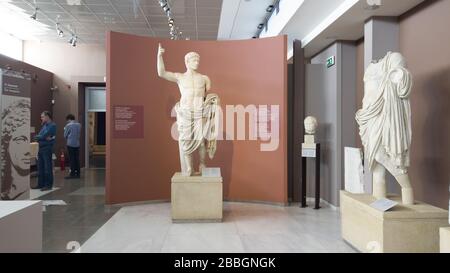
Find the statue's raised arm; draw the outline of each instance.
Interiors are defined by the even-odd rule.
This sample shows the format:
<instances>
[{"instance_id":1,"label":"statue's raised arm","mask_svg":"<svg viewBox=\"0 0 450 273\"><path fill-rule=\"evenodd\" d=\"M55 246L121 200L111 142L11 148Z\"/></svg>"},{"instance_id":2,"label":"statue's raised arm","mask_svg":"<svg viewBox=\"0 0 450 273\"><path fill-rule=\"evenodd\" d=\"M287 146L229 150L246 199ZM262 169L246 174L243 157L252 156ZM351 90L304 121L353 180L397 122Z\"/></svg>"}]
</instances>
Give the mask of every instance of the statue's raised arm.
<instances>
[{"instance_id":1,"label":"statue's raised arm","mask_svg":"<svg viewBox=\"0 0 450 273\"><path fill-rule=\"evenodd\" d=\"M164 47L163 49L162 47L160 43L159 42L157 57L157 68L158 76L172 82L178 82L178 79L176 73L166 71L163 59L163 55L165 51Z\"/></svg>"}]
</instances>

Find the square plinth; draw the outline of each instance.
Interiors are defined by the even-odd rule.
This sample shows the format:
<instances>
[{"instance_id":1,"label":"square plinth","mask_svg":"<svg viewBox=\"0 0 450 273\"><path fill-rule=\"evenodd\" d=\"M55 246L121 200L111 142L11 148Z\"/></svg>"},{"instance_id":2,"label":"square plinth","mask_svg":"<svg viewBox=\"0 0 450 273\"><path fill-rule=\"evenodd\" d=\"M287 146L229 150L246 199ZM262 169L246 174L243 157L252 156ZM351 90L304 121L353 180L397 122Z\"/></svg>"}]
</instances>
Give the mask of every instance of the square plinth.
<instances>
[{"instance_id":1,"label":"square plinth","mask_svg":"<svg viewBox=\"0 0 450 273\"><path fill-rule=\"evenodd\" d=\"M0 201L0 253L37 253L42 252L42 232L43 228L42 205L42 201Z\"/></svg>"},{"instance_id":2,"label":"square plinth","mask_svg":"<svg viewBox=\"0 0 450 273\"><path fill-rule=\"evenodd\" d=\"M198 175L196 176L182 176L181 173L177 173L172 177L171 192L172 220L174 222L221 222L223 215L223 188L222 177L203 177Z\"/></svg>"},{"instance_id":3,"label":"square plinth","mask_svg":"<svg viewBox=\"0 0 450 273\"><path fill-rule=\"evenodd\" d=\"M391 196L387 198L400 203L392 209L386 212L382 212L370 206L376 200L372 195L366 194L353 194L345 191L341 191L341 208L342 238L362 252L401 253L439 253L439 228L448 226L448 211L426 204L417 202L413 205L401 205L401 197Z\"/></svg>"},{"instance_id":4,"label":"square plinth","mask_svg":"<svg viewBox=\"0 0 450 273\"><path fill-rule=\"evenodd\" d=\"M440 252L443 253L450 253L450 228L441 228L440 231Z\"/></svg>"}]
</instances>

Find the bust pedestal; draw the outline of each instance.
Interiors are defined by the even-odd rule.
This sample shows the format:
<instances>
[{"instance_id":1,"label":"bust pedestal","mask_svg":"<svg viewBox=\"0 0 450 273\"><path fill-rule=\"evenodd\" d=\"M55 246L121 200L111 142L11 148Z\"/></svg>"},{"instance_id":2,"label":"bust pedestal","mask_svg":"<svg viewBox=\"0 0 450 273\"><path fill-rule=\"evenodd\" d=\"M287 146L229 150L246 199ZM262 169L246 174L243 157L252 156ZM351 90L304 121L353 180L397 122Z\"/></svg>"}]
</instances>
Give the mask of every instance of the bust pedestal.
<instances>
[{"instance_id":1,"label":"bust pedestal","mask_svg":"<svg viewBox=\"0 0 450 273\"><path fill-rule=\"evenodd\" d=\"M399 204L389 211L382 212L370 206L377 199L370 194L353 194L345 191L341 191L341 208L342 238L362 252L403 253L439 253L439 228L448 226L448 211L422 203L417 203L414 205L401 205L401 197L392 197L388 198L399 203Z\"/></svg>"},{"instance_id":2,"label":"bust pedestal","mask_svg":"<svg viewBox=\"0 0 450 273\"><path fill-rule=\"evenodd\" d=\"M315 143L315 139L314 135L305 135L304 137L305 141L302 145L302 170L301 193L301 207L303 208L307 207L307 201L306 203L307 198L306 194L307 190L307 158L315 158L315 204L314 209L320 209L320 148L320 144Z\"/></svg>"},{"instance_id":3,"label":"bust pedestal","mask_svg":"<svg viewBox=\"0 0 450 273\"><path fill-rule=\"evenodd\" d=\"M443 253L450 253L450 227L446 227L448 228L441 228L440 231L440 252Z\"/></svg>"},{"instance_id":4,"label":"bust pedestal","mask_svg":"<svg viewBox=\"0 0 450 273\"><path fill-rule=\"evenodd\" d=\"M171 195L172 217L172 221L176 223L179 222L221 222L223 215L223 188L222 177L202 177L201 175L191 176L184 176L180 173L175 173L171 181Z\"/></svg>"}]
</instances>

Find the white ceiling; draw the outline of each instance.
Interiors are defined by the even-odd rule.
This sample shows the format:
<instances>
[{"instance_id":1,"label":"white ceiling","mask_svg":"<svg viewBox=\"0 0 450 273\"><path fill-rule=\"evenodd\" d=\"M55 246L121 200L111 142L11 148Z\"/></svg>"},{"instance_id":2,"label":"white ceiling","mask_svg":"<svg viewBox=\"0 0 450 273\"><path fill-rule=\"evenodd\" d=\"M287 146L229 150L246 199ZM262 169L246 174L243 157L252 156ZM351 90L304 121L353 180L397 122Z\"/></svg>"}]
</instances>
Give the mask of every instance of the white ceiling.
<instances>
[{"instance_id":1,"label":"white ceiling","mask_svg":"<svg viewBox=\"0 0 450 273\"><path fill-rule=\"evenodd\" d=\"M0 4L8 2L24 10L30 16L34 11L34 2L39 8L38 21L47 25L49 29L44 34L40 34L37 38L43 41L55 41L66 42L71 29L75 29L82 43L104 43L106 31L110 30L139 35L169 38L169 29L166 17L157 0L0 0ZM425 0L382 0L381 8L373 11L364 9L367 5L367 0L305 0L292 17L286 19L283 28L274 35L283 34L288 35L290 49L294 39L302 40L307 56L315 54L336 40L356 40L363 37L364 21L373 16L399 16ZM191 39L210 40L251 39L258 31L257 27L269 14L265 9L270 5L276 3L276 0L169 0L174 16L175 22L184 36ZM58 17L63 30L66 34L66 38L62 39L56 36L55 24ZM79 2L81 5L70 5L69 2ZM282 0L286 1L301 1L299 0Z\"/></svg>"},{"instance_id":2,"label":"white ceiling","mask_svg":"<svg viewBox=\"0 0 450 273\"><path fill-rule=\"evenodd\" d=\"M33 14L35 1L39 9L37 20L49 26L49 31L43 35L37 36L40 41L59 41L66 42L68 37L61 39L56 36L55 24L59 14L59 21L63 30L68 34L70 29L74 29L82 42L87 43L103 43L106 31L110 30L139 35L169 38L169 29L166 17L157 0L0 0L0 2L8 2L22 9L29 15ZM222 0L169 0L173 13L176 25L186 38L204 40L216 40L221 12ZM73 2L79 2L81 5L68 5Z\"/></svg>"},{"instance_id":3,"label":"white ceiling","mask_svg":"<svg viewBox=\"0 0 450 273\"><path fill-rule=\"evenodd\" d=\"M229 40L250 39L257 34L258 31L257 26L261 23L263 23L267 15L266 8L270 5L275 3L275 0L224 0L223 3L218 36L218 40Z\"/></svg>"},{"instance_id":4,"label":"white ceiling","mask_svg":"<svg viewBox=\"0 0 450 273\"><path fill-rule=\"evenodd\" d=\"M305 0L301 7L298 9L296 14L292 18L282 31L281 34L285 34L288 35L288 44L291 48L294 39L301 39L310 33L324 20L335 10L346 1L344 0Z\"/></svg>"},{"instance_id":5,"label":"white ceiling","mask_svg":"<svg viewBox=\"0 0 450 273\"><path fill-rule=\"evenodd\" d=\"M346 1L355 3L347 6L345 9L339 9L343 12L336 10L340 15L335 17L333 16L328 17L322 22L310 33L305 36L298 36L298 39L302 39L302 44L305 49L305 53L306 57L310 57L318 53L329 45L338 40L356 41L364 36L364 22L372 17L381 17L385 16L390 17L398 17L426 0L382 0L382 4L380 8L375 10L366 10L367 2L364 0L355 1L347 0Z\"/></svg>"}]
</instances>

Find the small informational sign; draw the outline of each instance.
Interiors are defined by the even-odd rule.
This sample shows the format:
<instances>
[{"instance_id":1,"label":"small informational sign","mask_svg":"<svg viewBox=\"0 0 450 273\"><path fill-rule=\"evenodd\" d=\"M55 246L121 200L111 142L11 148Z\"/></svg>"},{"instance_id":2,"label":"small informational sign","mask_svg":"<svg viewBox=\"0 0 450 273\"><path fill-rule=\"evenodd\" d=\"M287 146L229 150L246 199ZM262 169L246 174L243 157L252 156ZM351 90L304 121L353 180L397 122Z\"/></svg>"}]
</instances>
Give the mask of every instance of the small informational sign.
<instances>
[{"instance_id":1,"label":"small informational sign","mask_svg":"<svg viewBox=\"0 0 450 273\"><path fill-rule=\"evenodd\" d=\"M327 66L327 68L329 68L335 65L335 56L331 56L333 57L329 57L326 62Z\"/></svg>"},{"instance_id":2,"label":"small informational sign","mask_svg":"<svg viewBox=\"0 0 450 273\"><path fill-rule=\"evenodd\" d=\"M116 138L129 139L144 138L144 107L137 105L114 105L113 108L113 137Z\"/></svg>"},{"instance_id":3,"label":"small informational sign","mask_svg":"<svg viewBox=\"0 0 450 273\"><path fill-rule=\"evenodd\" d=\"M302 157L309 158L316 158L316 149L314 148L302 148Z\"/></svg>"},{"instance_id":4,"label":"small informational sign","mask_svg":"<svg viewBox=\"0 0 450 273\"><path fill-rule=\"evenodd\" d=\"M380 211L385 212L391 209L397 205L398 203L394 201L387 199L380 199L371 204L370 206Z\"/></svg>"},{"instance_id":5,"label":"small informational sign","mask_svg":"<svg viewBox=\"0 0 450 273\"><path fill-rule=\"evenodd\" d=\"M202 177L221 177L221 172L220 168L203 168L202 171Z\"/></svg>"}]
</instances>

